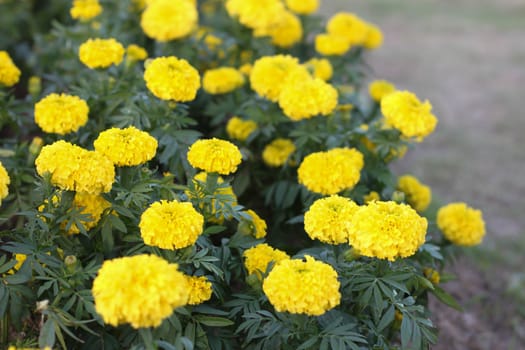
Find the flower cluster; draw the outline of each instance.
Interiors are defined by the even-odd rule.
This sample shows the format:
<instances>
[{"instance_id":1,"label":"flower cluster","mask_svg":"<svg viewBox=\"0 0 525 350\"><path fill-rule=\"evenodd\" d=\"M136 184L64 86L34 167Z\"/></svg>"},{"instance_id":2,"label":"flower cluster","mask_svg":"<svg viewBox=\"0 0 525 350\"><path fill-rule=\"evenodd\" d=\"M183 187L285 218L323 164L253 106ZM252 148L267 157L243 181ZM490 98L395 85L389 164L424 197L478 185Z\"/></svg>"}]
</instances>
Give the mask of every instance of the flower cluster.
<instances>
[{"instance_id":1,"label":"flower cluster","mask_svg":"<svg viewBox=\"0 0 525 350\"><path fill-rule=\"evenodd\" d=\"M6 198L9 192L8 191L8 187L10 183L10 179L9 175L7 171L1 162L0 163L0 205L2 200L2 199Z\"/></svg>"},{"instance_id":2,"label":"flower cluster","mask_svg":"<svg viewBox=\"0 0 525 350\"><path fill-rule=\"evenodd\" d=\"M399 130L403 136L410 138L415 138L418 142L433 132L437 124L437 118L431 113L432 107L429 101L421 103L417 97L412 93L408 91L395 91L381 99L381 110L385 118L386 124Z\"/></svg>"},{"instance_id":3,"label":"flower cluster","mask_svg":"<svg viewBox=\"0 0 525 350\"><path fill-rule=\"evenodd\" d=\"M281 262L290 258L286 252L273 248L266 243L262 243L255 246L244 251L243 255L245 260L244 264L249 274L256 274L260 278L266 271L270 263L273 262L277 264Z\"/></svg>"},{"instance_id":4,"label":"flower cluster","mask_svg":"<svg viewBox=\"0 0 525 350\"><path fill-rule=\"evenodd\" d=\"M153 158L155 156L158 144L156 139L147 133L131 126L124 129L112 128L101 132L98 137L94 142L94 146L95 150L109 159L117 166L134 166L142 164Z\"/></svg>"},{"instance_id":5,"label":"flower cluster","mask_svg":"<svg viewBox=\"0 0 525 350\"><path fill-rule=\"evenodd\" d=\"M263 282L263 289L269 300L277 311L318 316L339 305L341 299L340 288L337 272L329 265L323 262L316 260L310 256L306 256L304 261L296 259L284 260L273 268Z\"/></svg>"},{"instance_id":6,"label":"flower cluster","mask_svg":"<svg viewBox=\"0 0 525 350\"><path fill-rule=\"evenodd\" d=\"M244 213L248 214L251 219L250 221L249 230L252 235L257 239L263 238L266 236L267 232L267 225L265 221L261 218L259 216L257 213L250 209Z\"/></svg>"},{"instance_id":7,"label":"flower cluster","mask_svg":"<svg viewBox=\"0 0 525 350\"><path fill-rule=\"evenodd\" d=\"M88 230L96 226L100 220L103 212L111 206L111 204L99 194L91 194L78 192L75 195L73 202L73 208L81 210L80 213L88 216L89 220L82 220L81 223L87 231ZM70 234L76 234L80 233L79 227L74 223L73 223L67 233Z\"/></svg>"},{"instance_id":8,"label":"flower cluster","mask_svg":"<svg viewBox=\"0 0 525 350\"><path fill-rule=\"evenodd\" d=\"M252 120L244 120L236 116L234 116L228 120L226 127L226 131L229 137L233 139L241 141L245 141L249 137L251 133L257 129L257 123Z\"/></svg>"},{"instance_id":9,"label":"flower cluster","mask_svg":"<svg viewBox=\"0 0 525 350\"><path fill-rule=\"evenodd\" d=\"M195 99L197 92L200 87L200 77L198 71L184 59L180 59L171 55L170 57L160 57L147 62L144 74L144 78L147 87L157 98L165 100L172 100L180 102L186 102Z\"/></svg>"},{"instance_id":10,"label":"flower cluster","mask_svg":"<svg viewBox=\"0 0 525 350\"><path fill-rule=\"evenodd\" d=\"M425 211L428 207L431 201L432 197L431 188L419 182L419 180L413 176L409 175L403 175L398 180L398 184L397 189L405 193L407 202L416 210L419 212Z\"/></svg>"},{"instance_id":11,"label":"flower cluster","mask_svg":"<svg viewBox=\"0 0 525 350\"><path fill-rule=\"evenodd\" d=\"M313 58L304 63L304 64L309 70L314 78L318 78L324 80L322 81L327 81L331 79L333 74L333 69L332 65L328 59L322 58Z\"/></svg>"},{"instance_id":12,"label":"flower cluster","mask_svg":"<svg viewBox=\"0 0 525 350\"><path fill-rule=\"evenodd\" d=\"M51 174L51 182L55 185L64 190L70 190L92 194L98 194L102 192L108 192L111 188L115 178L115 170L112 162L102 155L96 152L87 150L62 140L60 140L50 145L44 146L35 161L37 173L42 176L46 173Z\"/></svg>"},{"instance_id":13,"label":"flower cluster","mask_svg":"<svg viewBox=\"0 0 525 350\"><path fill-rule=\"evenodd\" d=\"M244 76L241 72L234 68L228 67L219 68L207 70L204 74L202 83L203 89L207 92L211 94L222 94L230 92L238 88L243 85L245 80Z\"/></svg>"},{"instance_id":14,"label":"flower cluster","mask_svg":"<svg viewBox=\"0 0 525 350\"><path fill-rule=\"evenodd\" d=\"M101 13L103 9L98 0L74 0L73 5L70 10L70 14L73 19L78 19L82 21L87 21L97 16Z\"/></svg>"},{"instance_id":15,"label":"flower cluster","mask_svg":"<svg viewBox=\"0 0 525 350\"><path fill-rule=\"evenodd\" d=\"M190 146L187 156L189 163L194 167L209 172L216 172L222 175L227 175L236 171L238 166L242 160L242 154L236 146L228 141L213 138L211 139L199 140Z\"/></svg>"},{"instance_id":16,"label":"flower cluster","mask_svg":"<svg viewBox=\"0 0 525 350\"><path fill-rule=\"evenodd\" d=\"M80 45L79 52L79 58L81 62L91 69L100 68L106 68L112 65L118 65L122 62L125 52L125 50L121 43L120 43L113 38L107 39L102 39L98 38L96 39L90 39Z\"/></svg>"},{"instance_id":17,"label":"flower cluster","mask_svg":"<svg viewBox=\"0 0 525 350\"><path fill-rule=\"evenodd\" d=\"M369 84L369 93L372 99L377 102L381 102L382 98L391 93L395 91L396 91L395 85L385 80L375 80Z\"/></svg>"},{"instance_id":18,"label":"flower cluster","mask_svg":"<svg viewBox=\"0 0 525 350\"><path fill-rule=\"evenodd\" d=\"M361 255L394 261L395 259L408 257L414 254L417 250L425 241L427 226L427 220L419 216L416 211L409 206L404 204L399 204L392 201L385 202L377 201L372 201L365 206L361 206L354 214L352 218L352 224L349 231L349 242Z\"/></svg>"},{"instance_id":19,"label":"flower cluster","mask_svg":"<svg viewBox=\"0 0 525 350\"><path fill-rule=\"evenodd\" d=\"M336 195L316 200L310 207L304 216L304 227L307 234L313 239L317 239L323 242L331 244L338 244L347 243L353 216L359 207L355 202L347 198Z\"/></svg>"},{"instance_id":20,"label":"flower cluster","mask_svg":"<svg viewBox=\"0 0 525 350\"><path fill-rule=\"evenodd\" d=\"M86 102L79 97L65 94L58 94L52 93L35 104L34 116L36 124L44 131L48 133L55 133L63 135L72 132L76 132L78 129L86 124L88 120L89 108Z\"/></svg>"},{"instance_id":21,"label":"flower cluster","mask_svg":"<svg viewBox=\"0 0 525 350\"><path fill-rule=\"evenodd\" d=\"M447 205L439 209L437 215L437 224L439 228L443 233L446 238L455 244L465 246L471 246L480 244L485 234L485 224L480 210L474 209L461 202L455 202Z\"/></svg>"},{"instance_id":22,"label":"flower cluster","mask_svg":"<svg viewBox=\"0 0 525 350\"><path fill-rule=\"evenodd\" d=\"M193 245L203 231L204 217L194 209L191 203L187 202L182 202L161 200L150 205L144 212L141 217L139 225L141 235L145 244L158 247L165 249L178 249L187 247Z\"/></svg>"},{"instance_id":23,"label":"flower cluster","mask_svg":"<svg viewBox=\"0 0 525 350\"><path fill-rule=\"evenodd\" d=\"M358 182L360 178L360 172L364 165L364 159L362 154L356 149L344 148L335 148L325 152L319 152L313 153L305 157L297 170L299 183L303 184L310 191L327 195L339 193L340 191L353 188Z\"/></svg>"},{"instance_id":24,"label":"flower cluster","mask_svg":"<svg viewBox=\"0 0 525 350\"><path fill-rule=\"evenodd\" d=\"M194 2L190 0L182 0L178 1L166 0L156 0L150 2L142 14L140 24L145 34L149 37L162 42L183 38L191 33L197 25L198 19L198 14L196 6Z\"/></svg>"},{"instance_id":25,"label":"flower cluster","mask_svg":"<svg viewBox=\"0 0 525 350\"><path fill-rule=\"evenodd\" d=\"M203 276L198 277L192 276L187 276L186 278L190 289L188 303L190 305L197 305L202 303L210 299L212 295L212 286L211 282L209 282L207 278Z\"/></svg>"},{"instance_id":26,"label":"flower cluster","mask_svg":"<svg viewBox=\"0 0 525 350\"><path fill-rule=\"evenodd\" d=\"M0 84L9 87L15 85L19 80L21 73L17 66L14 63L9 55L6 51L0 51Z\"/></svg>"},{"instance_id":27,"label":"flower cluster","mask_svg":"<svg viewBox=\"0 0 525 350\"><path fill-rule=\"evenodd\" d=\"M185 275L178 271L178 264L172 264L161 258L154 255L138 255L134 256L118 258L105 261L94 280L92 289L96 310L102 317L105 323L115 326L128 323L135 329L159 326L164 319L171 315L174 309L187 304L190 296L190 289Z\"/></svg>"},{"instance_id":28,"label":"flower cluster","mask_svg":"<svg viewBox=\"0 0 525 350\"><path fill-rule=\"evenodd\" d=\"M262 157L264 161L268 166L275 167L279 167L283 165L296 150L296 148L292 140L288 139L278 138L274 140L263 149Z\"/></svg>"}]
</instances>

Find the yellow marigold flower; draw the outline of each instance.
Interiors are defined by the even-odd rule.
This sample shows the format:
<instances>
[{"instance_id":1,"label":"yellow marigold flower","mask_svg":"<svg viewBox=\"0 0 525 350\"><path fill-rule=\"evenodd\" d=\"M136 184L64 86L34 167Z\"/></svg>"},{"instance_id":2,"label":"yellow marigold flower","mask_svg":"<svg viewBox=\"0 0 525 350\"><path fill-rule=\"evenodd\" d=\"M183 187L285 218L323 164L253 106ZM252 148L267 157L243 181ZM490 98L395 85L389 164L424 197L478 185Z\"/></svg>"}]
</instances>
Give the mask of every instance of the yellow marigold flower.
<instances>
[{"instance_id":1,"label":"yellow marigold flower","mask_svg":"<svg viewBox=\"0 0 525 350\"><path fill-rule=\"evenodd\" d=\"M455 202L442 207L438 210L437 217L437 225L447 239L456 245L469 246L477 245L481 243L485 234L485 224L480 210L474 209L461 202Z\"/></svg>"},{"instance_id":2,"label":"yellow marigold flower","mask_svg":"<svg viewBox=\"0 0 525 350\"><path fill-rule=\"evenodd\" d=\"M96 226L100 220L101 217L104 211L112 205L99 194L90 194L77 192L75 195L73 202L73 208L82 208L81 213L85 215L89 215L90 221L86 221L82 220L81 222L85 229L88 230ZM80 231L78 227L73 223L67 233L70 234L78 234Z\"/></svg>"},{"instance_id":3,"label":"yellow marigold flower","mask_svg":"<svg viewBox=\"0 0 525 350\"><path fill-rule=\"evenodd\" d=\"M70 10L70 14L73 19L78 19L82 21L87 21L99 15L103 10L98 0L74 0L73 5Z\"/></svg>"},{"instance_id":4,"label":"yellow marigold flower","mask_svg":"<svg viewBox=\"0 0 525 350\"><path fill-rule=\"evenodd\" d=\"M313 76L313 77L321 79L324 81L327 81L331 79L333 74L333 68L329 60L322 58L313 58L303 64L309 69Z\"/></svg>"},{"instance_id":5,"label":"yellow marigold flower","mask_svg":"<svg viewBox=\"0 0 525 350\"><path fill-rule=\"evenodd\" d=\"M17 66L16 66L7 52L2 50L0 53L0 84L9 87L15 85L19 80L21 73Z\"/></svg>"},{"instance_id":6,"label":"yellow marigold flower","mask_svg":"<svg viewBox=\"0 0 525 350\"><path fill-rule=\"evenodd\" d=\"M44 146L35 161L37 173L41 176L48 172L51 174L51 182L55 185L64 190L68 190L93 194L98 194L102 192L109 192L114 181L115 176L115 172L113 164L109 159L98 153L93 151L89 151L65 141L61 140L50 145Z\"/></svg>"},{"instance_id":7,"label":"yellow marigold flower","mask_svg":"<svg viewBox=\"0 0 525 350\"><path fill-rule=\"evenodd\" d=\"M273 44L279 47L284 48L289 48L294 45L300 41L303 35L303 31L302 24L298 17L291 12L285 11L282 16L282 20L267 30L263 31L255 31L254 34L256 36L270 36Z\"/></svg>"},{"instance_id":8,"label":"yellow marigold flower","mask_svg":"<svg viewBox=\"0 0 525 350\"><path fill-rule=\"evenodd\" d=\"M229 137L233 139L241 141L245 141L253 131L257 130L257 123L252 120L244 120L236 116L234 116L228 120L226 127L226 131Z\"/></svg>"},{"instance_id":9,"label":"yellow marigold flower","mask_svg":"<svg viewBox=\"0 0 525 350\"><path fill-rule=\"evenodd\" d=\"M304 227L307 234L313 239L317 239L323 242L331 244L340 244L348 242L349 229L352 223L352 217L359 207L355 202L347 198L334 195L329 197L316 200L310 207L304 216Z\"/></svg>"},{"instance_id":10,"label":"yellow marigold flower","mask_svg":"<svg viewBox=\"0 0 525 350\"><path fill-rule=\"evenodd\" d=\"M331 17L327 23L326 29L329 34L342 37L351 45L363 45L369 33L369 24L354 14L346 12L340 12Z\"/></svg>"},{"instance_id":11,"label":"yellow marigold flower","mask_svg":"<svg viewBox=\"0 0 525 350\"><path fill-rule=\"evenodd\" d=\"M138 61L145 60L148 56L148 54L146 50L142 47L135 44L131 44L127 46L126 51L127 59L130 61Z\"/></svg>"},{"instance_id":12,"label":"yellow marigold flower","mask_svg":"<svg viewBox=\"0 0 525 350\"><path fill-rule=\"evenodd\" d=\"M148 5L142 14L140 24L145 34L149 37L162 42L182 38L188 35L194 30L197 25L198 19L198 13L196 5L192 1L184 0L179 1L165 0L156 0Z\"/></svg>"},{"instance_id":13,"label":"yellow marigold flower","mask_svg":"<svg viewBox=\"0 0 525 350\"><path fill-rule=\"evenodd\" d=\"M34 116L36 124L44 131L48 133L55 133L63 135L71 132L75 132L87 123L89 111L87 103L79 97L65 94L58 94L52 93L35 104Z\"/></svg>"},{"instance_id":14,"label":"yellow marigold flower","mask_svg":"<svg viewBox=\"0 0 525 350\"><path fill-rule=\"evenodd\" d=\"M151 60L147 65L144 74L144 78L148 89L157 97L164 100L172 100L180 102L192 101L196 96L197 92L200 87L200 77L198 71L185 60L170 55L170 57L161 57Z\"/></svg>"},{"instance_id":15,"label":"yellow marigold flower","mask_svg":"<svg viewBox=\"0 0 525 350\"><path fill-rule=\"evenodd\" d=\"M13 257L16 262L16 263L13 267L13 268L8 271L7 270L7 274L13 274L20 269L23 264L27 258L27 255L23 254L16 253Z\"/></svg>"},{"instance_id":16,"label":"yellow marigold flower","mask_svg":"<svg viewBox=\"0 0 525 350\"><path fill-rule=\"evenodd\" d=\"M242 73L235 68L227 67L221 67L219 68L207 70L204 74L202 83L203 89L207 92L211 94L222 94L230 92L240 87L244 84L245 79Z\"/></svg>"},{"instance_id":17,"label":"yellow marigold flower","mask_svg":"<svg viewBox=\"0 0 525 350\"><path fill-rule=\"evenodd\" d=\"M435 285L439 284L440 282L440 276L439 272L431 268L424 268L423 271L424 276L429 280Z\"/></svg>"},{"instance_id":18,"label":"yellow marigold flower","mask_svg":"<svg viewBox=\"0 0 525 350\"><path fill-rule=\"evenodd\" d=\"M213 139L198 140L190 146L187 156L189 163L195 168L201 169L207 172L216 172L222 175L227 175L236 171L238 166L242 160L242 155L239 149L235 145L228 141L212 138Z\"/></svg>"},{"instance_id":19,"label":"yellow marigold flower","mask_svg":"<svg viewBox=\"0 0 525 350\"><path fill-rule=\"evenodd\" d=\"M286 81L282 88L278 101L279 105L286 116L295 121L311 118L318 115L327 115L333 112L337 105L338 99L338 94L336 89L331 85L318 78L307 78L300 79L291 78Z\"/></svg>"},{"instance_id":20,"label":"yellow marigold flower","mask_svg":"<svg viewBox=\"0 0 525 350\"><path fill-rule=\"evenodd\" d=\"M218 187L212 195L226 195L230 199L221 199L222 202L228 202L232 206L237 206L237 198L231 186L226 187ZM224 221L224 217L217 213L217 210L221 208L222 204L218 203L216 199L212 199L211 202L210 214L213 216L208 218L209 222L220 224ZM193 177L194 184L195 183L201 182L203 187L207 181L207 172L200 172ZM225 181L220 175L217 180L217 184L220 185ZM190 199L194 199L192 193L188 191L184 193L186 193ZM199 207L202 213L205 209L203 202Z\"/></svg>"},{"instance_id":21,"label":"yellow marigold flower","mask_svg":"<svg viewBox=\"0 0 525 350\"><path fill-rule=\"evenodd\" d=\"M265 146L262 155L263 160L268 166L275 167L279 167L285 164L291 154L295 152L296 148L292 140L287 139L279 138L274 140L269 144Z\"/></svg>"},{"instance_id":22,"label":"yellow marigold flower","mask_svg":"<svg viewBox=\"0 0 525 350\"><path fill-rule=\"evenodd\" d=\"M351 44L342 36L330 34L323 33L316 35L315 40L315 48L316 52L326 56L339 56L343 55L350 50Z\"/></svg>"},{"instance_id":23,"label":"yellow marigold flower","mask_svg":"<svg viewBox=\"0 0 525 350\"><path fill-rule=\"evenodd\" d=\"M244 260L245 258L244 264L249 274L253 273L257 275L260 280L262 276L265 273L268 266L273 261L275 265L284 260L288 260L290 257L285 252L278 249L275 249L265 243L263 243L255 246L246 250L243 254Z\"/></svg>"},{"instance_id":24,"label":"yellow marigold flower","mask_svg":"<svg viewBox=\"0 0 525 350\"><path fill-rule=\"evenodd\" d=\"M0 163L0 204L3 199L7 197L8 193L8 187L10 183L10 179L9 175L7 171L1 162Z\"/></svg>"},{"instance_id":25,"label":"yellow marigold flower","mask_svg":"<svg viewBox=\"0 0 525 350\"><path fill-rule=\"evenodd\" d=\"M212 293L212 283L208 281L208 279L204 276L197 277L195 276L186 276L187 281L190 289L189 296L188 305L197 305L202 303L211 299Z\"/></svg>"},{"instance_id":26,"label":"yellow marigold flower","mask_svg":"<svg viewBox=\"0 0 525 350\"><path fill-rule=\"evenodd\" d=\"M371 96L374 101L379 102L381 101L383 97L395 91L396 91L395 85L385 80L375 80L370 83L368 87L370 96Z\"/></svg>"},{"instance_id":27,"label":"yellow marigold flower","mask_svg":"<svg viewBox=\"0 0 525 350\"><path fill-rule=\"evenodd\" d=\"M318 316L335 307L340 303L341 295L339 290L340 286L337 273L330 265L315 259L309 256L305 256L306 261L296 259L283 261L274 267L263 282L263 290L270 302L278 312L288 312L296 314L304 314L314 316Z\"/></svg>"},{"instance_id":28,"label":"yellow marigold flower","mask_svg":"<svg viewBox=\"0 0 525 350\"><path fill-rule=\"evenodd\" d=\"M285 0L285 3L288 8L289 9L294 12L298 14L307 15L311 14L317 11L318 10L320 1L318 0Z\"/></svg>"},{"instance_id":29,"label":"yellow marigold flower","mask_svg":"<svg viewBox=\"0 0 525 350\"><path fill-rule=\"evenodd\" d=\"M353 188L358 182L360 178L360 172L364 165L364 159L362 154L356 149L344 148L335 148L325 152L315 152L305 157L298 169L298 178L299 182L312 192L320 193L324 195L330 195L335 194L343 190Z\"/></svg>"},{"instance_id":30,"label":"yellow marigold flower","mask_svg":"<svg viewBox=\"0 0 525 350\"><path fill-rule=\"evenodd\" d=\"M132 126L123 129L113 128L101 132L94 142L94 146L95 150L109 159L117 166L134 166L142 164L150 160L155 156L158 144L157 140L146 132L140 130Z\"/></svg>"},{"instance_id":31,"label":"yellow marigold flower","mask_svg":"<svg viewBox=\"0 0 525 350\"><path fill-rule=\"evenodd\" d=\"M253 67L251 63L245 63L239 67L239 71L245 75L245 76L249 76L251 72L252 68Z\"/></svg>"},{"instance_id":32,"label":"yellow marigold flower","mask_svg":"<svg viewBox=\"0 0 525 350\"><path fill-rule=\"evenodd\" d=\"M431 188L419 182L419 180L413 176L409 175L404 175L399 178L398 181L397 189L405 193L406 197L407 203L411 205L416 211L421 212L425 211L428 207L431 201L432 197Z\"/></svg>"},{"instance_id":33,"label":"yellow marigold flower","mask_svg":"<svg viewBox=\"0 0 525 350\"><path fill-rule=\"evenodd\" d=\"M391 201L386 202L374 201L369 203L365 206L361 206L354 214L349 232L349 241L352 246L358 250L361 255L371 257L393 261L397 258L402 258L412 256L424 242L427 228L427 220L419 216L416 211L406 204L401 204Z\"/></svg>"},{"instance_id":34,"label":"yellow marigold flower","mask_svg":"<svg viewBox=\"0 0 525 350\"><path fill-rule=\"evenodd\" d=\"M403 136L411 138L414 137L419 141L434 131L437 124L437 118L431 113L432 105L427 101L421 103L414 93L407 91L396 91L385 96L381 101L381 110L385 118L387 124L399 130Z\"/></svg>"},{"instance_id":35,"label":"yellow marigold flower","mask_svg":"<svg viewBox=\"0 0 525 350\"><path fill-rule=\"evenodd\" d=\"M237 18L240 23L247 27L265 32L277 24L281 22L283 16L286 10L281 0L227 0L225 4L228 13L232 18Z\"/></svg>"},{"instance_id":36,"label":"yellow marigold flower","mask_svg":"<svg viewBox=\"0 0 525 350\"><path fill-rule=\"evenodd\" d=\"M152 246L156 246L165 249L178 249L187 247L193 245L203 231L204 217L194 209L191 203L187 202L182 202L161 200L150 205L143 213L139 224L140 232L145 244Z\"/></svg>"},{"instance_id":37,"label":"yellow marigold flower","mask_svg":"<svg viewBox=\"0 0 525 350\"><path fill-rule=\"evenodd\" d=\"M378 192L374 191L371 191L371 192L364 196L363 199L365 203L366 204L367 204L373 201L377 201L381 200L381 198Z\"/></svg>"},{"instance_id":38,"label":"yellow marigold flower","mask_svg":"<svg viewBox=\"0 0 525 350\"><path fill-rule=\"evenodd\" d=\"M93 282L92 292L94 298L96 311L101 315L104 322L113 326L129 323L133 328L158 327L164 319L171 315L174 309L187 304L189 297L190 289L185 275L178 271L178 264L172 264L158 256L142 254L133 256L106 260L103 264Z\"/></svg>"},{"instance_id":39,"label":"yellow marigold flower","mask_svg":"<svg viewBox=\"0 0 525 350\"><path fill-rule=\"evenodd\" d=\"M261 96L267 98L273 102L277 102L282 88L289 74L293 73L301 69L308 75L308 74L305 68L300 66L298 59L289 55L278 55L274 56L266 56L255 61L250 74L250 78L251 88Z\"/></svg>"},{"instance_id":40,"label":"yellow marigold flower","mask_svg":"<svg viewBox=\"0 0 525 350\"><path fill-rule=\"evenodd\" d=\"M373 49L377 48L381 46L383 42L383 36L382 32L379 27L376 26L372 24L368 24L368 32L366 36L364 43L363 41L363 46L368 49Z\"/></svg>"},{"instance_id":41,"label":"yellow marigold flower","mask_svg":"<svg viewBox=\"0 0 525 350\"><path fill-rule=\"evenodd\" d=\"M246 213L250 216L251 220L249 227L250 233L257 239L259 239L265 237L267 233L267 226L266 221L259 217L257 213L250 209L251 210L246 210L245 213Z\"/></svg>"},{"instance_id":42,"label":"yellow marigold flower","mask_svg":"<svg viewBox=\"0 0 525 350\"><path fill-rule=\"evenodd\" d=\"M88 39L87 41L80 45L79 52L79 57L81 62L91 69L100 68L106 68L112 65L117 65L122 62L125 50L122 44L112 38L108 39Z\"/></svg>"}]
</instances>

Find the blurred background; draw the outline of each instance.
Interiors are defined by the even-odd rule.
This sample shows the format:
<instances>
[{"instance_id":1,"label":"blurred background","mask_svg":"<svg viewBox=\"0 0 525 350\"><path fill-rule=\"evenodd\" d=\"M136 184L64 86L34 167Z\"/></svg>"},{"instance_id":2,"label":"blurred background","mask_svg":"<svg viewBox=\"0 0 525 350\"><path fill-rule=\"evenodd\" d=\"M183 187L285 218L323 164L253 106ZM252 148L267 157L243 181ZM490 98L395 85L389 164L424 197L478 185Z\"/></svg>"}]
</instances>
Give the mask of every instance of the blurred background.
<instances>
[{"instance_id":1,"label":"blurred background","mask_svg":"<svg viewBox=\"0 0 525 350\"><path fill-rule=\"evenodd\" d=\"M446 283L443 287L457 298L465 309L464 314L436 304L434 320L441 328L439 349L525 349L525 335L525 146L520 141L525 133L525 115L522 105L525 99L525 0L324 0L322 12L329 16L338 11L353 12L381 27L385 37L384 47L370 53L368 59L374 78L390 80L397 88L413 91L421 100L429 99L439 120L437 130L395 165L397 174L411 173L432 187L435 200L439 205L454 201L463 201L483 211L487 227L487 235L482 246L471 249L456 261L450 272L457 275L457 281Z\"/></svg>"}]
</instances>

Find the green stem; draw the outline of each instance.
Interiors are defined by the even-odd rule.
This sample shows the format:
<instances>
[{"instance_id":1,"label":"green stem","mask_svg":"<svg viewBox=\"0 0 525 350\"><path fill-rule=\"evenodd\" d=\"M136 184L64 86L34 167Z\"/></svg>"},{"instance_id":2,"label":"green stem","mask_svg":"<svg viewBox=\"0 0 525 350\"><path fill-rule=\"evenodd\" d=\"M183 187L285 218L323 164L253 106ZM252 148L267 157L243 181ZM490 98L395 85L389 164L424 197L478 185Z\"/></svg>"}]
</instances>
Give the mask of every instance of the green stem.
<instances>
[{"instance_id":1,"label":"green stem","mask_svg":"<svg viewBox=\"0 0 525 350\"><path fill-rule=\"evenodd\" d=\"M8 338L8 334L9 324L8 315L6 312L3 317L0 320L0 345L5 346L3 345L7 346Z\"/></svg>"}]
</instances>

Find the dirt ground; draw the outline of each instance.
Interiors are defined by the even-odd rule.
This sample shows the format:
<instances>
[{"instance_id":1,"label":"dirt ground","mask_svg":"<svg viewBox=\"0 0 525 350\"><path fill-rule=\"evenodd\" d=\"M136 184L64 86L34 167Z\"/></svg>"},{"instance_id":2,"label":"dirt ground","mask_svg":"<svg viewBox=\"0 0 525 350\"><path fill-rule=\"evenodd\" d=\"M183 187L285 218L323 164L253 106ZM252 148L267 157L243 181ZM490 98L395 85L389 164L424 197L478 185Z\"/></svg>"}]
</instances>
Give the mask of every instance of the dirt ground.
<instances>
[{"instance_id":1,"label":"dirt ground","mask_svg":"<svg viewBox=\"0 0 525 350\"><path fill-rule=\"evenodd\" d=\"M422 99L429 99L440 122L435 133L408 153L395 167L395 172L413 174L432 187L434 197L438 202L464 201L475 207L482 209L487 226L487 236L481 248L471 250L448 271L458 275L457 281L447 283L442 286L457 298L466 310L462 313L442 306L436 301L432 302L434 317L440 331L439 344L433 349L446 350L481 349L525 349L524 313L521 304L525 299L525 257L522 252L525 247L525 151L520 142L525 132L525 116L522 111L523 87L525 80L525 1L521 0L456 0L394 0L325 0L323 11L328 15L343 10L353 12L381 27L385 37L384 47L369 54L369 62L376 78L390 80L399 88L413 91Z\"/></svg>"}]
</instances>

